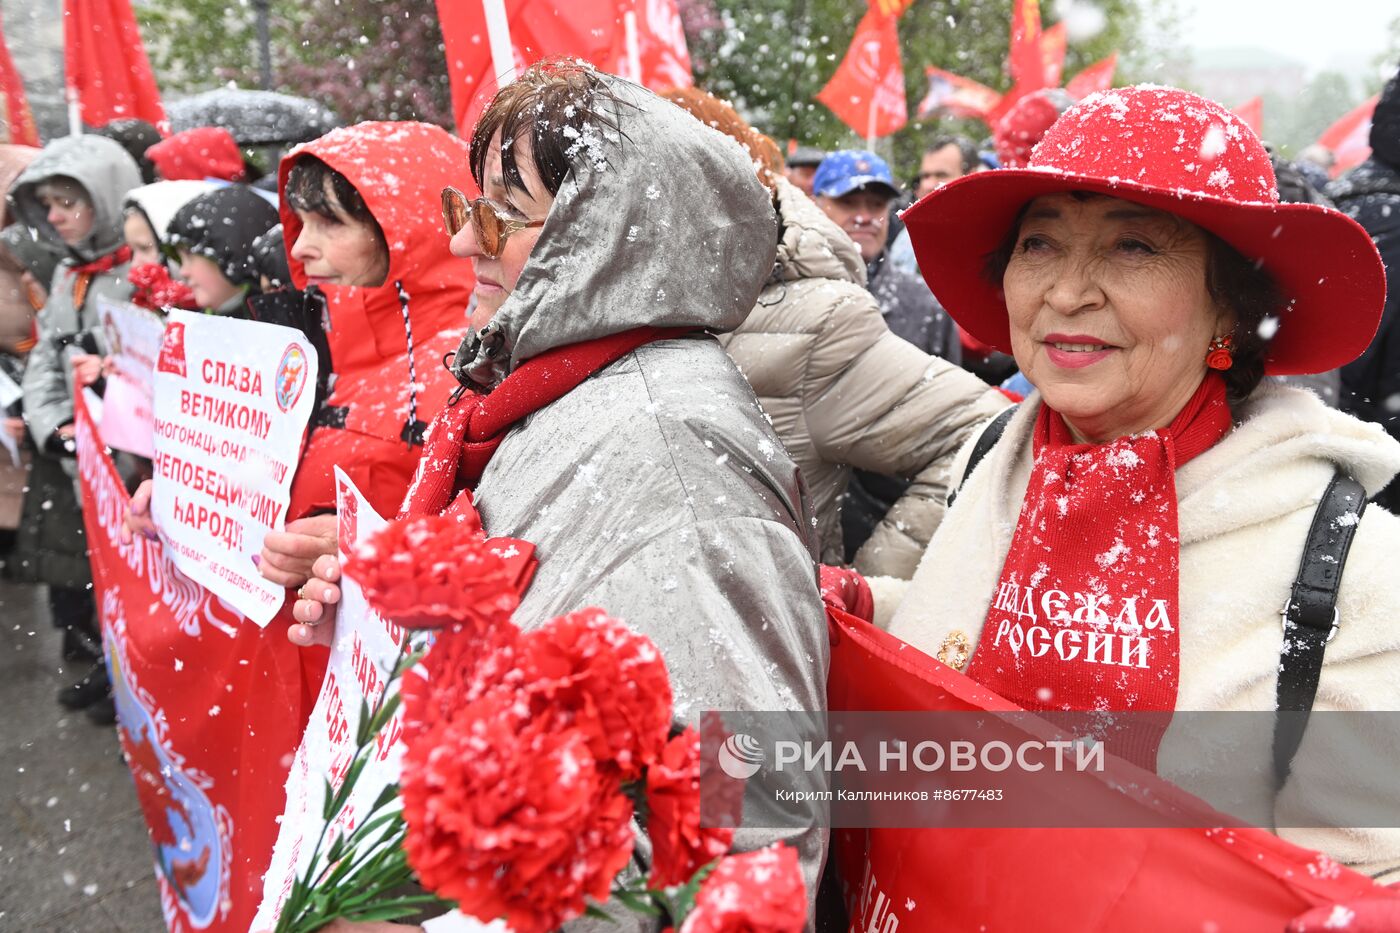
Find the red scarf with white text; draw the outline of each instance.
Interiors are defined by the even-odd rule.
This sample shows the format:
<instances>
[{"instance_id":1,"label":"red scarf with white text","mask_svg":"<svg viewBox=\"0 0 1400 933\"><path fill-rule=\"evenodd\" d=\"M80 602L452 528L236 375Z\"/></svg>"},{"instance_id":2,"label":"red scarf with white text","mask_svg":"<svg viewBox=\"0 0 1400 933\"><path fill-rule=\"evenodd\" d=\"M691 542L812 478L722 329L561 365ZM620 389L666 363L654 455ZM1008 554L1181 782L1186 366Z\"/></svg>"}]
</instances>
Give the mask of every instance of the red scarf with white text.
<instances>
[{"instance_id":1,"label":"red scarf with white text","mask_svg":"<svg viewBox=\"0 0 1400 933\"><path fill-rule=\"evenodd\" d=\"M1023 708L1034 710L1172 711L1177 700L1179 644L1179 551L1175 470L1222 439L1232 426L1223 380L1211 372L1168 428L1096 445L1075 443L1061 415L1042 404L1034 430L1034 464L1012 542L967 674ZM1158 734L1129 756L1149 765L1154 760Z\"/></svg>"}]
</instances>

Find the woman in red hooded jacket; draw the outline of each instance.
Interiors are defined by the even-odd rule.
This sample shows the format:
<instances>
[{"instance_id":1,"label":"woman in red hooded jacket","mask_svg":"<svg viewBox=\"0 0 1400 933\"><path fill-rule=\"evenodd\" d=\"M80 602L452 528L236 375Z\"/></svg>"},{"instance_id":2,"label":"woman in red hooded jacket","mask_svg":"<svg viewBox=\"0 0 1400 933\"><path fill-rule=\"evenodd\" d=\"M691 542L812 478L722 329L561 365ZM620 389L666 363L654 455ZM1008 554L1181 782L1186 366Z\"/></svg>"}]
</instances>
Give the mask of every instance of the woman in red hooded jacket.
<instances>
[{"instance_id":1,"label":"woman in red hooded jacket","mask_svg":"<svg viewBox=\"0 0 1400 933\"><path fill-rule=\"evenodd\" d=\"M457 385L442 361L459 344L473 282L470 265L452 257L438 207L441 188L456 183L469 163L468 145L436 127L415 123L365 123L331 133L290 153L281 163L282 216L297 293L281 293L287 304L256 307L261 319L296 324L312 332L323 360L322 392L293 482L286 530L269 535L259 563L264 575L292 588L306 581L299 568L335 547L335 465L342 468L378 510L391 515L398 509L421 451L417 437ZM200 875L159 877L171 930L246 931L256 911L284 803L286 774L324 677L325 653L311 655L287 641L291 599L265 631L248 622L205 628L202 638L169 626L142 624L126 631L121 678L139 677L143 706L161 723L160 768L140 768L142 733L123 736L138 782L154 782L151 800L177 799L217 814L218 833L161 841L162 827L205 826L199 814L170 820L148 814L158 852L210 852L184 869ZM130 529L150 532L148 485L133 498ZM199 898L206 888L218 892L212 909ZM201 795L179 792L196 775Z\"/></svg>"}]
</instances>

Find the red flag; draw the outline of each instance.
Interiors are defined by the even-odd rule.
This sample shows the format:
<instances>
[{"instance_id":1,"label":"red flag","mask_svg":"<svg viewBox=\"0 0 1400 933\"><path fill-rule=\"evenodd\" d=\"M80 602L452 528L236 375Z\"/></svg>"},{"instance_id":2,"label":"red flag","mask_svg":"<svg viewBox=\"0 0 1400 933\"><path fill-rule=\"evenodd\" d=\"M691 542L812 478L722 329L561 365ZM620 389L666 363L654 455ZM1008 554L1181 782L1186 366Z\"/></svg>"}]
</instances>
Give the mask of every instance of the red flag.
<instances>
[{"instance_id":1,"label":"red flag","mask_svg":"<svg viewBox=\"0 0 1400 933\"><path fill-rule=\"evenodd\" d=\"M4 96L6 124L8 128L7 143L39 147L40 139L27 100L22 82L10 56L3 32L3 24L0 22L0 92Z\"/></svg>"},{"instance_id":2,"label":"red flag","mask_svg":"<svg viewBox=\"0 0 1400 933\"><path fill-rule=\"evenodd\" d=\"M1172 931L1210 927L1222 930L1279 930L1306 909L1390 893L1369 878L1258 828L1239 826L1226 830L1177 828L1067 828L883 828L835 830L832 836L833 858L849 886L846 895L853 930L967 930L1036 930L1042 933L1120 929ZM836 609L827 608L833 637L828 684L828 707L833 711L1007 712L1017 709L1009 701L880 629ZM1155 825L1152 815L1175 807L1211 818L1200 826L1229 826L1231 820L1154 775L1133 768L1134 783L1103 783L1102 793L1068 801L1045 799L1041 807L1141 807L1144 824L1125 822L1120 826ZM1016 879L1014 884L988 885L987 878ZM951 890L956 896L929 897L931 890Z\"/></svg>"},{"instance_id":3,"label":"red flag","mask_svg":"<svg viewBox=\"0 0 1400 933\"><path fill-rule=\"evenodd\" d=\"M1117 63L1118 53L1115 51L1105 58L1086 67L1067 83L1066 90L1074 100L1079 100L1092 94L1109 89L1112 85Z\"/></svg>"},{"instance_id":4,"label":"red flag","mask_svg":"<svg viewBox=\"0 0 1400 933\"><path fill-rule=\"evenodd\" d=\"M1008 61L1010 73L1015 85L1024 85L1022 94L1043 87L1044 59L1041 50L1041 18L1038 0L1014 0Z\"/></svg>"},{"instance_id":5,"label":"red flag","mask_svg":"<svg viewBox=\"0 0 1400 933\"><path fill-rule=\"evenodd\" d=\"M926 118L935 113L939 113L956 118L986 119L988 113L998 104L1001 94L977 82L934 67L930 66L925 69L929 80L929 91L916 110L920 118Z\"/></svg>"},{"instance_id":6,"label":"red flag","mask_svg":"<svg viewBox=\"0 0 1400 933\"><path fill-rule=\"evenodd\" d=\"M632 71L628 32L631 27L641 72L639 82L653 89L693 85L689 55L675 0L577 0L561 10L558 4L521 0L504 0L517 70L549 56L566 56L584 59L600 69L638 80ZM489 48L484 10L479 0L436 0L451 82L454 115L460 135L469 136L476 118L498 88Z\"/></svg>"},{"instance_id":7,"label":"red flag","mask_svg":"<svg viewBox=\"0 0 1400 933\"><path fill-rule=\"evenodd\" d=\"M1335 161L1329 172L1334 177L1366 160L1370 155L1369 137L1373 112L1380 98L1377 94L1340 118L1319 137L1318 144L1334 153Z\"/></svg>"},{"instance_id":8,"label":"red flag","mask_svg":"<svg viewBox=\"0 0 1400 933\"><path fill-rule=\"evenodd\" d=\"M1242 119L1254 132L1256 136L1262 137L1262 113L1263 103L1261 97L1256 96L1233 110L1234 114Z\"/></svg>"},{"instance_id":9,"label":"red flag","mask_svg":"<svg viewBox=\"0 0 1400 933\"><path fill-rule=\"evenodd\" d=\"M1041 57L1043 87L1058 87L1061 82L1067 42L1065 23L1058 23L1042 33L1039 42Z\"/></svg>"},{"instance_id":10,"label":"red flag","mask_svg":"<svg viewBox=\"0 0 1400 933\"><path fill-rule=\"evenodd\" d=\"M890 135L901 128L907 121L903 68L896 25L899 14L884 15L878 6L872 5L861 19L846 55L825 87L816 97L857 133L868 138ZM901 11L908 4L900 4Z\"/></svg>"},{"instance_id":11,"label":"red flag","mask_svg":"<svg viewBox=\"0 0 1400 933\"><path fill-rule=\"evenodd\" d=\"M64 49L66 82L70 98L79 101L82 119L88 126L101 126L115 119L139 118L163 128L165 119L158 90L129 0L64 0Z\"/></svg>"}]
</instances>

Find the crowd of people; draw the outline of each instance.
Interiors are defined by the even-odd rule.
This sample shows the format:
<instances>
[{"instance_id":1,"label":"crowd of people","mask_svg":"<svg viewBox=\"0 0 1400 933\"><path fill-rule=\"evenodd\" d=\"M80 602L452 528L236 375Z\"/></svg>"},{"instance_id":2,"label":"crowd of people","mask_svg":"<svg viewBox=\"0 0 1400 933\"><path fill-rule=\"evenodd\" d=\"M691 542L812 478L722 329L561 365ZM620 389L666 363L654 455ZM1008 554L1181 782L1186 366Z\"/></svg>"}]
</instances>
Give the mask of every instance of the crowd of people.
<instances>
[{"instance_id":1,"label":"crowd of people","mask_svg":"<svg viewBox=\"0 0 1400 933\"><path fill-rule=\"evenodd\" d=\"M281 614L266 630L250 624L192 664L246 668L278 698L207 724L206 741L275 760L247 767L248 795L278 794L323 675L340 595L333 469L339 466L384 516L476 512L486 533L534 543L540 564L515 616L523 625L599 605L653 639L670 667L678 722L710 709L824 710L829 646L823 594L1028 710L1279 710L1310 677L1307 709L1400 709L1400 579L1388 569L1399 544L1400 282L1386 294L1386 269L1400 268L1400 75L1389 82L1374 113L1371 160L1335 180L1271 153L1236 116L1195 94L1164 88L1119 88L1076 103L1060 92L1031 95L988 145L953 135L931 138L907 186L874 151L782 150L723 101L691 88L658 95L576 63L542 63L496 93L467 141L422 122L376 122L344 127L292 150L266 178L226 130L207 127L165 137L132 121L29 149L0 148L7 225L0 237L0 367L23 389L3 428L26 448L25 473L0 477L8 579L44 585L71 681L57 701L103 725L116 720L75 483L74 392L102 389L106 354L98 298L283 324L301 331L319 351L316 397L283 528L268 534L257 570L288 592ZM1095 619L1068 613L1030 632L1003 596L1031 591L1165 606L1158 624L1131 632L1134 663L1090 663ZM1315 606L1295 590L1310 525L1335 488L1353 491L1354 535L1331 593ZM1400 829L1350 830L1300 836L1306 844L1387 884L1400 880ZM743 848L784 837L799 850L816 920L829 836L815 810L794 829L740 832ZM117 458L132 498L124 534L156 536L149 461ZM1325 776L1285 770L1279 786L1259 787L1285 813ZM1241 754L1272 760L1279 748L1264 736Z\"/></svg>"}]
</instances>

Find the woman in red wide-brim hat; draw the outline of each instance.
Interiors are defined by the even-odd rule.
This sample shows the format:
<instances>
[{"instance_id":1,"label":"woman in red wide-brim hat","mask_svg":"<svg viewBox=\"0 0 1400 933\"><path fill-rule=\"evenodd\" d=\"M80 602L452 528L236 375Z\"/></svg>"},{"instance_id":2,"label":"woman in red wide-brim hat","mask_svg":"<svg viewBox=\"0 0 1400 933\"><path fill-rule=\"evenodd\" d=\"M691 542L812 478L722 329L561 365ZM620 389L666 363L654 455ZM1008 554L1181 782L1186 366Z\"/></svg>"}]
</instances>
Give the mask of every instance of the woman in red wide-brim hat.
<instances>
[{"instance_id":1,"label":"woman in red wide-brim hat","mask_svg":"<svg viewBox=\"0 0 1400 933\"><path fill-rule=\"evenodd\" d=\"M969 175L924 198L904 214L921 269L942 304L971 336L1013 356L1035 388L980 459L970 443L954 466L955 499L908 587L876 580L877 621L906 641L1027 710L1259 711L1258 727L1235 730L1210 749L1215 762L1191 780L1181 715L1163 733L1135 732L1127 757L1229 809L1262 821L1286 838L1386 883L1400 879L1400 830L1354 828L1381 817L1357 801L1395 807L1394 769L1356 759L1355 750L1378 747L1344 716L1299 732L1275 710L1400 710L1400 575L1393 571L1400 535L1397 517L1363 503L1400 470L1400 442L1265 375L1326 372L1358 356L1376 332L1385 292L1384 269L1366 232L1340 212L1309 204L1280 204L1266 149L1242 121L1217 104L1180 90L1147 86L1097 93L1065 113L1035 150L1027 168ZM986 830L970 858L964 836L938 865L936 834L920 836L920 858L959 894L933 910L953 928L1038 903L1037 929L1098 929L1132 903L1139 852L1124 853L1109 875L1085 873L1081 856L1095 846L1093 832ZM1192 917L1194 881L1162 902L1162 921L1139 918L1136 928L1170 929ZM1058 910L985 881L990 857L1020 891L1054 892ZM1311 530L1318 530L1318 545L1304 558Z\"/></svg>"}]
</instances>

